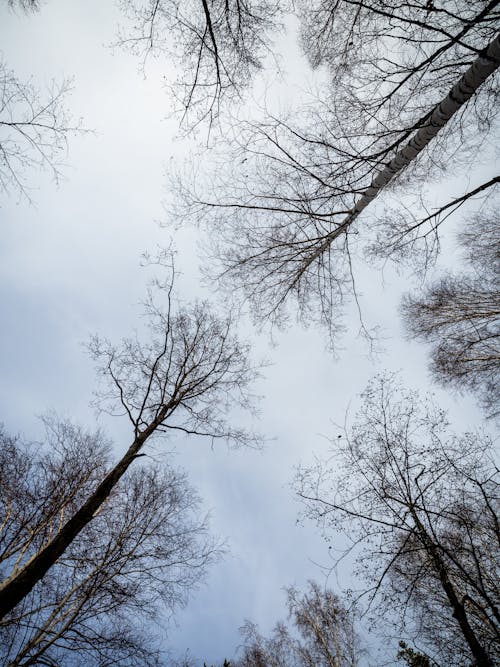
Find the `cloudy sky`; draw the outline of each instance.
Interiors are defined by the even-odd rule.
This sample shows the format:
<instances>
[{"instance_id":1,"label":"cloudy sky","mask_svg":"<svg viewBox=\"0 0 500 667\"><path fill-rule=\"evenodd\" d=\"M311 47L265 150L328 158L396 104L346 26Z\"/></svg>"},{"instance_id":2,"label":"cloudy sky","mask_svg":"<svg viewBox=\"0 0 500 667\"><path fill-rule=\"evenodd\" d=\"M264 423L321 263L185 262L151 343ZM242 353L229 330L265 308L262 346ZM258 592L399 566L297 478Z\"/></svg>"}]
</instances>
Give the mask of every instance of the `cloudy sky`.
<instances>
[{"instance_id":1,"label":"cloudy sky","mask_svg":"<svg viewBox=\"0 0 500 667\"><path fill-rule=\"evenodd\" d=\"M5 1L0 4L0 49L5 61L21 80L31 78L41 88L65 77L73 77L73 92L68 102L71 112L94 132L70 138L64 177L58 188L45 173L30 173L32 201L0 192L0 394L1 418L9 430L34 438L41 434L36 416L50 409L89 425L97 419L89 404L94 386L94 371L82 345L94 331L116 340L135 329L147 278L140 266L140 254L168 244L171 233L157 224L165 219L166 173L187 155L191 145L176 137L177 121L168 117L170 102L162 80L173 73L168 61L151 60L143 77L137 58L111 47L120 17L113 2L48 0L38 14L27 16L10 12ZM258 335L248 326L245 334L253 339L255 358L265 357L272 362L256 390L263 396L259 429L272 439L263 451L231 451L221 444L212 450L205 441L180 439L166 443L174 463L184 466L212 516L213 531L226 539L230 550L170 629L168 645L180 653L186 650L208 662L232 656L238 644L238 628L247 617L259 623L264 633L285 613L283 587L292 584L302 588L309 577L324 581L320 565L328 565L328 551L313 526L296 524L299 508L290 485L294 466L328 450L328 438L336 434L333 422L342 422L346 409L373 374L382 369L401 370L404 381L414 387L429 387L425 348L403 340L396 307L406 285L388 267L384 275L364 269L360 274L363 308L368 324L382 326L384 353L371 358L353 323L337 361L326 352L323 333L294 326L275 335L273 347L266 333ZM182 230L175 236L182 297L213 296L199 283L198 231ZM452 397L434 388L441 403L450 409L453 422L460 428L482 421L472 399ZM119 454L128 445L129 426L117 419L105 421ZM293 63L298 82L306 70L290 39L283 42L285 64ZM456 257L452 237L444 241L449 264Z\"/></svg>"}]
</instances>

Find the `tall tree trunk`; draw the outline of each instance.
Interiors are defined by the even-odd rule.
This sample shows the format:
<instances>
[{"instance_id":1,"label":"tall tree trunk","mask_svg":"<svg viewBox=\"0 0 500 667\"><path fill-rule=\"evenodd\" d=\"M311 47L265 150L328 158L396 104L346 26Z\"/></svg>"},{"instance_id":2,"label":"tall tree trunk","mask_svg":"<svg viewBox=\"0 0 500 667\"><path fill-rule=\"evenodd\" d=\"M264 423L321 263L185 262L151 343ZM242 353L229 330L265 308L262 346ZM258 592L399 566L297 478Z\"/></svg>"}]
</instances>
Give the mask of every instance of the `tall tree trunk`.
<instances>
[{"instance_id":1,"label":"tall tree trunk","mask_svg":"<svg viewBox=\"0 0 500 667\"><path fill-rule=\"evenodd\" d=\"M166 411L165 406L157 419L136 437L123 457L106 476L87 500L66 523L53 539L18 571L14 571L0 586L0 620L14 608L33 588L44 576L66 549L91 520L99 509L107 499L113 489L138 455L143 445L161 422Z\"/></svg>"},{"instance_id":2,"label":"tall tree trunk","mask_svg":"<svg viewBox=\"0 0 500 667\"><path fill-rule=\"evenodd\" d=\"M439 547L429 535L426 529L423 525L414 507L410 507L410 512L416 525L417 534L433 564L435 571L452 610L452 615L456 620L474 658L474 664L478 667L494 667L493 662L480 642L469 622L464 605L461 603L454 586L448 575L448 570L444 561L439 551Z\"/></svg>"},{"instance_id":3,"label":"tall tree trunk","mask_svg":"<svg viewBox=\"0 0 500 667\"><path fill-rule=\"evenodd\" d=\"M416 131L412 138L406 144L383 169L376 174L369 187L365 189L360 198L340 224L326 236L324 240L307 262L308 266L327 249L335 239L341 235L356 219L359 215L395 177L405 169L425 148L460 108L464 106L468 100L472 98L478 89L500 66L500 33L484 50L454 86L449 93L433 110L427 118L426 123Z\"/></svg>"}]
</instances>

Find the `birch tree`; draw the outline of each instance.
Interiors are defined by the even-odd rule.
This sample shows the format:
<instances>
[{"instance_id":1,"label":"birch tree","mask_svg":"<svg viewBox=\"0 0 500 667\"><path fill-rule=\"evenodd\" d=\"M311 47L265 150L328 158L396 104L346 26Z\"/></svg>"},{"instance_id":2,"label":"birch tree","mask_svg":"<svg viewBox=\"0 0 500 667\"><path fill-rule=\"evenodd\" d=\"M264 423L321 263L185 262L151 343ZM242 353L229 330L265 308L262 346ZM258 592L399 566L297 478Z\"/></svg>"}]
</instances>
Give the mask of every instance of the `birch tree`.
<instances>
[{"instance_id":1,"label":"birch tree","mask_svg":"<svg viewBox=\"0 0 500 667\"><path fill-rule=\"evenodd\" d=\"M11 667L65 664L88 666L115 664L146 667L159 664L159 633L171 613L184 604L190 591L202 578L207 566L217 554L216 544L207 534L206 520L201 516L198 499L181 472L151 462L127 473L123 484L113 490L107 502L30 594L0 623L1 665ZM110 460L110 445L101 432L89 432L53 416L45 420L46 434L43 443L25 443L0 431L1 494L0 569L3 578L16 570L22 562L36 555L103 477Z\"/></svg>"},{"instance_id":2,"label":"birch tree","mask_svg":"<svg viewBox=\"0 0 500 667\"><path fill-rule=\"evenodd\" d=\"M500 390L498 384L500 361L500 220L497 210L486 209L472 217L458 237L465 259L463 272L449 272L431 283L422 294L408 294L402 303L402 312L408 334L431 344L431 370L433 375L441 384L460 390L469 389L476 393L489 416L497 416L500 403Z\"/></svg>"},{"instance_id":3,"label":"birch tree","mask_svg":"<svg viewBox=\"0 0 500 667\"><path fill-rule=\"evenodd\" d=\"M22 558L14 570L0 585L0 606L1 618L14 609L33 589L108 501L110 495L134 461L143 455L147 443L153 436L181 433L228 441L235 445L257 445L260 439L247 429L231 427L227 416L233 406L251 412L254 402L248 388L258 372L249 360L249 347L239 342L232 332L231 317L220 318L213 314L207 304L182 305L174 299L172 267L172 281L162 284L164 303L158 305L152 292L144 305L148 323L144 342L138 337L124 339L118 346L97 337L93 339L90 347L98 366L103 382L98 404L110 413L127 417L132 428L132 442L119 461L109 469L89 494L47 539L34 557Z\"/></svg>"},{"instance_id":4,"label":"birch tree","mask_svg":"<svg viewBox=\"0 0 500 667\"><path fill-rule=\"evenodd\" d=\"M389 376L374 379L363 394L361 408L342 433L340 452L332 452L332 459L299 471L297 479L299 496L304 500L306 515L317 521L326 536L334 542L336 533L341 532L348 541L348 550L356 556L356 572L361 581L362 594L376 619L384 618L411 641L415 640L440 665L495 665L499 660L500 642L498 547L498 470L494 463L493 443L486 434L468 433L458 436L451 432L445 413L430 402L405 389Z\"/></svg>"},{"instance_id":5,"label":"birch tree","mask_svg":"<svg viewBox=\"0 0 500 667\"><path fill-rule=\"evenodd\" d=\"M174 215L207 222L214 235L213 252L219 267L209 272L240 287L258 319L279 321L286 315L288 301L295 300L304 319L319 321L335 334L341 305L352 297L355 288L350 249L370 246L373 253L387 257L401 252L401 247L414 254L422 249L416 242L436 227L432 220L379 218L375 200L396 186L420 188L424 178L439 178L448 166L463 166L487 139L494 122L500 46L497 30L497 3L437 3L349 2L315 2L304 11L303 44L314 66L324 63L331 75L331 86L319 91L303 108L291 111L289 117L268 115L263 121L243 120L231 135L224 161L232 166L229 174L219 162L211 171L216 173L208 187L200 187L199 175L178 184L179 204ZM499 180L495 176L440 206L444 211L487 190Z\"/></svg>"},{"instance_id":6,"label":"birch tree","mask_svg":"<svg viewBox=\"0 0 500 667\"><path fill-rule=\"evenodd\" d=\"M241 631L243 638L242 657L230 663L236 667L353 667L358 664L361 653L359 642L354 626L355 613L344 606L339 598L329 589L324 590L315 582L309 582L307 591L302 595L294 588L287 588L287 605L292 628L281 622L276 625L270 638L263 637L253 623L247 622Z\"/></svg>"}]
</instances>

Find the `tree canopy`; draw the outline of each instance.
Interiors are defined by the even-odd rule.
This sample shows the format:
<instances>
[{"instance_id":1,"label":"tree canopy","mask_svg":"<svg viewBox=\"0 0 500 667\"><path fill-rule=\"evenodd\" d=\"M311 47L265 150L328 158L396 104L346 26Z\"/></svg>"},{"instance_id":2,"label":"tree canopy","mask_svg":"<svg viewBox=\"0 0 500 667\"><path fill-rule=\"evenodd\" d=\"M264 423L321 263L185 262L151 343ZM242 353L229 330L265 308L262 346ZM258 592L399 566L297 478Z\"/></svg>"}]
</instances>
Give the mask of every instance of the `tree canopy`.
<instances>
[{"instance_id":1,"label":"tree canopy","mask_svg":"<svg viewBox=\"0 0 500 667\"><path fill-rule=\"evenodd\" d=\"M357 307L360 330L370 338L358 285L359 263L380 266L393 261L401 273L416 275L422 283L403 298L401 312L408 336L430 343L432 376L445 387L475 392L489 417L499 416L500 237L497 206L499 177L491 167L497 121L500 45L498 0L190 0L117 0L121 24L114 46L126 63L135 55L144 74L151 57L159 57L181 135L200 146L180 165L184 144L170 173L174 202L166 211L175 229L194 222L205 257L204 271L224 297L219 307L198 297L186 302L177 293L172 249L158 251L156 278L144 297L142 325L129 336L93 336L86 347L96 363L99 384L93 404L102 415L123 417L131 432L125 447L121 436L115 449L100 430L88 431L54 415L44 419L46 435L40 444L0 431L0 629L4 667L72 665L160 667L166 618L183 605L220 552L185 474L164 461L165 443L186 436L237 446L259 447L263 440L249 424L256 413L252 387L261 372L238 333L248 309L258 325L280 325L293 318L323 326L336 353L347 305ZM348 667L369 661L361 635L368 621L375 636L390 640L384 656L413 667L492 666L500 661L498 475L493 438L484 430L453 433L444 409L431 397L407 390L389 373L372 379L353 418L349 413L328 457L298 467L295 483L305 517L318 525L338 587L310 581L303 593L295 585L286 589L288 618L263 635L255 622L245 622L239 656L224 661L225 667ZM32 172L45 170L58 182L70 135L83 131L68 109L71 79L48 85L20 77L0 58L0 195L15 195L20 205L32 204ZM122 161L139 165L133 185L111 173L103 180L92 158L92 198L115 186L122 200L149 184L152 138L141 128L141 162L122 134L119 138ZM288 109L281 108L278 80L282 74L277 38L295 32L311 85L307 91L287 93ZM346 378L301 380L296 346L281 377L303 383L305 401L277 401L271 423L288 421L291 411L302 412L312 434L307 401ZM459 210L466 224L458 235L463 258L434 273L445 223ZM10 18L34 22L46 3L36 0L6 0ZM132 204L114 238L107 237L110 273L135 210ZM5 332L39 327L6 317ZM216 481L237 496L237 483L227 474ZM191 667L197 664L188 651L174 664ZM275 503L276 482L270 469L272 493L261 502ZM88 256L91 268L100 239L98 231ZM347 399L343 385L330 405ZM129 120L129 95L120 112ZM79 332L89 324L86 313L79 319ZM127 283L122 271L117 281L125 292ZM355 377L361 367L354 362L348 373ZM353 578L341 575L350 561ZM204 615L218 614L219 600ZM427 200L429 189L446 189ZM282 441L301 436L288 430ZM94 103L101 110L102 88ZM105 211L121 222L119 211ZM312 448L307 434L303 451Z\"/></svg>"},{"instance_id":2,"label":"tree canopy","mask_svg":"<svg viewBox=\"0 0 500 667\"><path fill-rule=\"evenodd\" d=\"M466 271L459 273L448 273L426 287L423 293L415 293L406 297L402 305L402 314L410 335L430 342L432 346L432 371L435 378L443 384L461 390L467 388L477 393L488 415L493 417L498 414L500 399L498 380L500 361L500 223L497 211L486 209L476 214L458 236L463 249Z\"/></svg>"},{"instance_id":3,"label":"tree canopy","mask_svg":"<svg viewBox=\"0 0 500 667\"><path fill-rule=\"evenodd\" d=\"M425 179L440 179L450 167L461 168L477 156L480 145L485 147L496 121L495 99L500 59L497 3L447 3L337 2L315 2L302 12L302 45L314 66L325 65L330 80L288 115L277 113L242 120L228 138L221 153L230 170L217 161L216 174L205 184L197 169L193 178L185 178L176 186L179 200L174 216L207 222L214 246L206 269L233 289L236 283L258 321L280 321L289 314L288 303L293 300L303 320L323 323L334 338L342 318L342 305L356 296L354 258L363 250L380 259L413 259L425 267L434 258L440 215L496 184L496 176L441 206L434 216L415 216L405 207L383 197L390 209L382 214L373 201L394 188L416 191Z\"/></svg>"},{"instance_id":4,"label":"tree canopy","mask_svg":"<svg viewBox=\"0 0 500 667\"><path fill-rule=\"evenodd\" d=\"M498 660L500 621L498 614L498 471L494 461L493 443L486 434L472 432L457 436L451 430L444 411L427 399L406 390L391 376L380 376L370 383L363 395L360 410L344 430L340 445L330 461L319 460L316 466L301 469L297 476L298 493L304 502L306 515L317 521L326 535L341 531L357 557L357 572L365 582L363 596L376 610L373 616L383 615L425 646L439 665L469 664L494 665Z\"/></svg>"},{"instance_id":5,"label":"tree canopy","mask_svg":"<svg viewBox=\"0 0 500 667\"><path fill-rule=\"evenodd\" d=\"M182 305L175 302L173 290L174 270L172 265L166 282L155 284L164 295L164 304L158 304L151 292L145 304L149 335L143 344L138 337L124 340L118 347L94 337L90 346L104 380L103 390L98 399L102 409L128 417L132 425L133 441L119 460L107 470L68 514L63 516L57 530L50 534L37 553L31 556L21 550L19 562L0 584L0 612L2 618L17 607L58 561L105 504L113 491L134 461L144 455L144 446L152 436L175 431L216 439L220 438L236 444L258 444L259 437L247 430L232 428L225 417L234 404L245 410L252 410L252 399L248 389L257 372L249 359L248 346L240 343L233 333L230 316L222 319L212 314L207 304Z\"/></svg>"},{"instance_id":6,"label":"tree canopy","mask_svg":"<svg viewBox=\"0 0 500 667\"><path fill-rule=\"evenodd\" d=\"M25 599L0 623L1 664L9 667L34 665L92 665L115 664L145 667L160 664L160 618L165 624L168 613L184 605L190 592L204 576L207 567L218 554L218 544L207 534L207 521L201 512L199 499L186 480L186 475L167 466L147 463L127 473L122 484L114 489L97 514ZM0 492L2 497L0 543L0 573L4 580L25 561L34 558L59 530L66 517L74 513L105 474L110 462L110 444L100 431L90 432L52 415L44 420L46 433L43 444L22 441L0 431Z\"/></svg>"}]
</instances>

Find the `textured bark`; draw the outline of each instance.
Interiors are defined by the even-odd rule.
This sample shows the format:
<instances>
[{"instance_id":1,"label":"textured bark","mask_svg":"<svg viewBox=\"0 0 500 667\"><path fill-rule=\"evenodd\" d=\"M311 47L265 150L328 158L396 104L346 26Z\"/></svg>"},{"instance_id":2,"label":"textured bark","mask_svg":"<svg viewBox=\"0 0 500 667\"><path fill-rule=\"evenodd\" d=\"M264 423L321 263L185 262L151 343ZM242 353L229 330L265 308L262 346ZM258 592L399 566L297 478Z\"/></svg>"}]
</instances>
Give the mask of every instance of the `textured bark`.
<instances>
[{"instance_id":1,"label":"textured bark","mask_svg":"<svg viewBox=\"0 0 500 667\"><path fill-rule=\"evenodd\" d=\"M442 587L453 611L453 616L457 622L475 660L474 664L478 667L494 667L492 661L479 641L475 633L468 620L466 611L464 606L460 601L453 585L449 578L447 568L440 555L436 545L421 522L413 506L410 511L416 525L416 532L423 544L425 549L432 561Z\"/></svg>"},{"instance_id":2,"label":"textured bark","mask_svg":"<svg viewBox=\"0 0 500 667\"><path fill-rule=\"evenodd\" d=\"M70 518L54 538L37 554L18 571L14 573L0 585L0 619L10 612L34 587L38 583L76 537L92 519L95 514L107 499L113 489L138 455L142 447L148 438L155 430L162 419L161 414L158 421L151 424L137 436L123 457L106 476L93 493L77 512Z\"/></svg>"},{"instance_id":3,"label":"textured bark","mask_svg":"<svg viewBox=\"0 0 500 667\"><path fill-rule=\"evenodd\" d=\"M397 175L401 173L426 147L446 125L456 112L466 104L474 95L477 90L500 66L500 33L486 48L459 80L444 99L435 107L428 117L426 123L416 131L412 138L407 143L382 170L378 172L352 209L341 223L325 237L324 241L315 252L308 261L308 266L327 249L336 238L346 231L359 215Z\"/></svg>"}]
</instances>

